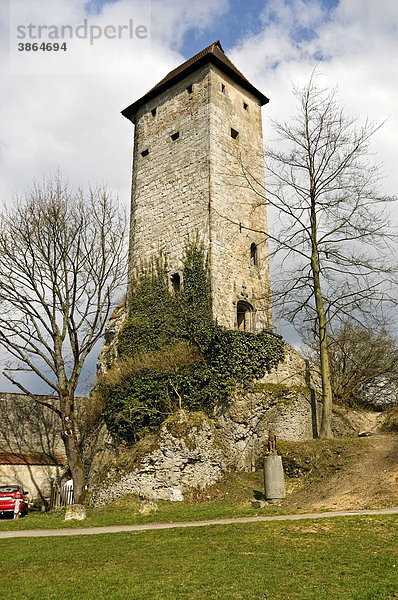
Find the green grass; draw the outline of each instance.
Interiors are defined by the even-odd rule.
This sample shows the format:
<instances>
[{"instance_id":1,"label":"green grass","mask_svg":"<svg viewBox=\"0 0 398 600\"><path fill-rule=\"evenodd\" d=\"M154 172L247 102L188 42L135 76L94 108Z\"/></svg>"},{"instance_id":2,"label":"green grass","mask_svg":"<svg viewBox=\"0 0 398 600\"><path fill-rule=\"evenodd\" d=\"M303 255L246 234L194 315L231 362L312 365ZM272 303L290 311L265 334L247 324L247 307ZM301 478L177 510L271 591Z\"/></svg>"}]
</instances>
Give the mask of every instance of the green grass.
<instances>
[{"instance_id":1,"label":"green grass","mask_svg":"<svg viewBox=\"0 0 398 600\"><path fill-rule=\"evenodd\" d=\"M263 509L256 509L251 506L251 501L260 496L263 488L263 473L259 471L254 473L238 473L228 474L224 480L202 492L199 496L194 493L184 502L158 502L158 511L148 515L144 516L139 513L140 502L138 498L129 495L104 507L92 508L87 508L87 517L84 522L64 521L65 509L60 509L46 513L30 512L27 517L16 520L0 520L0 530L42 529L73 527L91 527L111 525L138 524L156 522L176 522L202 520L229 517L252 516L270 514L270 515L289 511L278 506L270 505Z\"/></svg>"},{"instance_id":2,"label":"green grass","mask_svg":"<svg viewBox=\"0 0 398 600\"><path fill-rule=\"evenodd\" d=\"M313 521L243 524L186 529L61 538L32 538L0 541L0 595L3 600L48 600L54 598L61 600L109 600L210 600L219 598L225 600L385 600L398 598L397 516L362 516Z\"/></svg>"}]
</instances>

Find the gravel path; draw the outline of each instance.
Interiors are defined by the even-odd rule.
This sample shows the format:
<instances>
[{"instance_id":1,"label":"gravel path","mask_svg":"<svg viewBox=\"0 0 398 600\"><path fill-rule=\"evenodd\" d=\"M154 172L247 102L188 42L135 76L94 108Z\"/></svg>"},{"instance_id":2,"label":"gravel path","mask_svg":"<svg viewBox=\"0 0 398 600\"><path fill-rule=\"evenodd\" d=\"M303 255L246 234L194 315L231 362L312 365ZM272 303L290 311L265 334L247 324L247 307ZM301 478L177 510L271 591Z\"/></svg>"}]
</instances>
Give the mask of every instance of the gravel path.
<instances>
[{"instance_id":1,"label":"gravel path","mask_svg":"<svg viewBox=\"0 0 398 600\"><path fill-rule=\"evenodd\" d=\"M200 527L212 525L226 525L248 523L278 521L290 521L308 519L318 519L336 517L372 515L379 515L398 514L398 507L393 508L369 510L347 511L339 511L316 513L310 513L286 515L218 519L212 520L189 522L157 523L137 525L128 525L82 528L35 530L5 531L0 532L0 539L14 538L39 537L48 537L103 534L125 532L137 532L141 531L196 527Z\"/></svg>"}]
</instances>

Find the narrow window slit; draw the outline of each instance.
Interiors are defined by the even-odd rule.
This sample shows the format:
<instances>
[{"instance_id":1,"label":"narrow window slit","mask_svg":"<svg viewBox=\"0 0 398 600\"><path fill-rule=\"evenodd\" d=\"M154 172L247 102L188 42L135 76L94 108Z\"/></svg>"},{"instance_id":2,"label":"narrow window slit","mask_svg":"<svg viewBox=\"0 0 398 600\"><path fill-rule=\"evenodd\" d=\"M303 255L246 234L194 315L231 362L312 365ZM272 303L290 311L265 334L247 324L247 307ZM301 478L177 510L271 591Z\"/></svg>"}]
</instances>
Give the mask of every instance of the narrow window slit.
<instances>
[{"instance_id":1,"label":"narrow window slit","mask_svg":"<svg viewBox=\"0 0 398 600\"><path fill-rule=\"evenodd\" d=\"M147 149L145 149L145 150L141 152L141 156L144 157L148 155L149 154L149 150Z\"/></svg>"},{"instance_id":2,"label":"narrow window slit","mask_svg":"<svg viewBox=\"0 0 398 600\"><path fill-rule=\"evenodd\" d=\"M239 134L240 133L236 130L232 128L231 129L231 136L233 139L237 139Z\"/></svg>"},{"instance_id":3,"label":"narrow window slit","mask_svg":"<svg viewBox=\"0 0 398 600\"><path fill-rule=\"evenodd\" d=\"M174 141L178 139L180 134L179 135L179 131L175 132L175 133L171 135L171 139Z\"/></svg>"},{"instance_id":4,"label":"narrow window slit","mask_svg":"<svg viewBox=\"0 0 398 600\"><path fill-rule=\"evenodd\" d=\"M257 266L258 262L257 253L257 247L255 243L252 243L250 247L250 264L253 266Z\"/></svg>"},{"instance_id":5,"label":"narrow window slit","mask_svg":"<svg viewBox=\"0 0 398 600\"><path fill-rule=\"evenodd\" d=\"M181 279L179 274L177 273L176 273L171 276L171 282L173 290L173 291L176 295L179 291L180 293L181 285Z\"/></svg>"}]
</instances>

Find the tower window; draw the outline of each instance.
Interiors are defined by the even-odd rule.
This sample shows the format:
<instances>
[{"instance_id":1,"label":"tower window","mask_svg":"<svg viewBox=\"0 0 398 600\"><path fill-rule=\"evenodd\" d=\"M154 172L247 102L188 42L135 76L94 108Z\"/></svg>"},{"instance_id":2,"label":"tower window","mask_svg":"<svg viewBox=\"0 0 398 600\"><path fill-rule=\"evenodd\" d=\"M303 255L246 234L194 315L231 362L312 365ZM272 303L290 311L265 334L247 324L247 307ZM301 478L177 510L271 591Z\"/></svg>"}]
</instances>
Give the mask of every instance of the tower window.
<instances>
[{"instance_id":1,"label":"tower window","mask_svg":"<svg viewBox=\"0 0 398 600\"><path fill-rule=\"evenodd\" d=\"M176 294L180 292L181 286L181 279L179 274L177 273L176 273L171 276L171 282L174 294L175 293Z\"/></svg>"},{"instance_id":2,"label":"tower window","mask_svg":"<svg viewBox=\"0 0 398 600\"><path fill-rule=\"evenodd\" d=\"M141 152L141 156L144 157L148 155L149 154L149 150L147 149L145 149L145 150Z\"/></svg>"},{"instance_id":3,"label":"tower window","mask_svg":"<svg viewBox=\"0 0 398 600\"><path fill-rule=\"evenodd\" d=\"M151 110L151 113L154 118L156 115L157 109L155 108Z\"/></svg>"},{"instance_id":4,"label":"tower window","mask_svg":"<svg viewBox=\"0 0 398 600\"><path fill-rule=\"evenodd\" d=\"M231 136L233 139L237 139L239 134L240 133L236 130L232 128L231 129L231 133L230 131Z\"/></svg>"},{"instance_id":5,"label":"tower window","mask_svg":"<svg viewBox=\"0 0 398 600\"><path fill-rule=\"evenodd\" d=\"M174 141L178 139L180 134L179 135L179 131L175 132L175 133L171 135L171 139Z\"/></svg>"},{"instance_id":6,"label":"tower window","mask_svg":"<svg viewBox=\"0 0 398 600\"><path fill-rule=\"evenodd\" d=\"M253 266L257 266L258 262L257 251L257 245L254 243L252 243L250 247L250 264Z\"/></svg>"},{"instance_id":7,"label":"tower window","mask_svg":"<svg viewBox=\"0 0 398 600\"><path fill-rule=\"evenodd\" d=\"M237 306L237 328L242 331L246 331L250 332L254 330L253 323L253 307L248 302L242 301L238 301Z\"/></svg>"},{"instance_id":8,"label":"tower window","mask_svg":"<svg viewBox=\"0 0 398 600\"><path fill-rule=\"evenodd\" d=\"M188 94L192 94L193 90L193 88L192 84L188 86L187 89Z\"/></svg>"},{"instance_id":9,"label":"tower window","mask_svg":"<svg viewBox=\"0 0 398 600\"><path fill-rule=\"evenodd\" d=\"M225 93L225 85L223 84L221 84L221 89L222 93Z\"/></svg>"},{"instance_id":10,"label":"tower window","mask_svg":"<svg viewBox=\"0 0 398 600\"><path fill-rule=\"evenodd\" d=\"M244 102L243 101L243 106L244 110L248 111L246 110L248 110L248 104Z\"/></svg>"}]
</instances>

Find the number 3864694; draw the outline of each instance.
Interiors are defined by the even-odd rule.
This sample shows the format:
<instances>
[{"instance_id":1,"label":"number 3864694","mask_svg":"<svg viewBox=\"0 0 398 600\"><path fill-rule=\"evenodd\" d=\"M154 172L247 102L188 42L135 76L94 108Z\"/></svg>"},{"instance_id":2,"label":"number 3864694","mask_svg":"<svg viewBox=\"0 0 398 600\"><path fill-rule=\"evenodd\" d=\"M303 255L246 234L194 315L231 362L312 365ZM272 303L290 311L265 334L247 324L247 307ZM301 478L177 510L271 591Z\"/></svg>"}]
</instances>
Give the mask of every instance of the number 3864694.
<instances>
[{"instance_id":1,"label":"number 3864694","mask_svg":"<svg viewBox=\"0 0 398 600\"><path fill-rule=\"evenodd\" d=\"M59 50L66 51L67 49L66 41L61 44L57 42L51 42L33 43L28 42L24 43L18 43L18 51L61 51Z\"/></svg>"}]
</instances>

